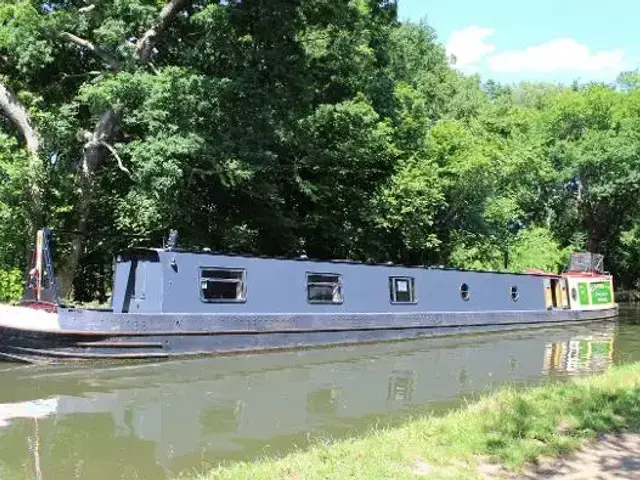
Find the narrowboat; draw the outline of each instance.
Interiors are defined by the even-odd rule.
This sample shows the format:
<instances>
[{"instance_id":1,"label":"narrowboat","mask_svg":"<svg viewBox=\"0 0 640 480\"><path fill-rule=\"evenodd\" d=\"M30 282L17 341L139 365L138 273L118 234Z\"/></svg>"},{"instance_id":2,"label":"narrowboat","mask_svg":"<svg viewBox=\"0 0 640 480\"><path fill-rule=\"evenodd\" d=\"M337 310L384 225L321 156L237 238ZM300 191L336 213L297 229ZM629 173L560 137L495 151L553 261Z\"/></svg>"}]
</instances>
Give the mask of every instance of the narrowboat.
<instances>
[{"instance_id":1,"label":"narrowboat","mask_svg":"<svg viewBox=\"0 0 640 480\"><path fill-rule=\"evenodd\" d=\"M39 230L33 257L28 269L23 299L19 305L0 307L0 359L25 362L52 362L106 359L161 359L180 356L251 352L397 340L444 335L454 335L603 319L617 316L618 308L614 301L612 276L604 271L602 255L585 253L573 255L565 272L559 275L538 271L512 273L355 262L345 260L325 261L306 258L272 258L179 249L175 230L163 248L137 248L116 253L110 309L75 308L59 302L50 248L50 230Z\"/></svg>"}]
</instances>

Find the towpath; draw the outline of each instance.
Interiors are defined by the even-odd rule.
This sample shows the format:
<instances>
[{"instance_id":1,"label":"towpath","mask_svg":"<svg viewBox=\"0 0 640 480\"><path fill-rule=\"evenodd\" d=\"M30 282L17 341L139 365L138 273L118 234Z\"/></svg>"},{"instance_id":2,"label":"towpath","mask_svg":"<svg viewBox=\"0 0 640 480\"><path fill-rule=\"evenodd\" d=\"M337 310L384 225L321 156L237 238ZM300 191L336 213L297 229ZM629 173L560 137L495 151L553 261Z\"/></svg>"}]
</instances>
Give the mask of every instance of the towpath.
<instances>
[{"instance_id":1,"label":"towpath","mask_svg":"<svg viewBox=\"0 0 640 480\"><path fill-rule=\"evenodd\" d=\"M520 477L521 480L538 480L542 479L567 480L640 480L640 433L628 433L617 435L604 435L592 444L586 446L577 452L560 461L546 463Z\"/></svg>"}]
</instances>

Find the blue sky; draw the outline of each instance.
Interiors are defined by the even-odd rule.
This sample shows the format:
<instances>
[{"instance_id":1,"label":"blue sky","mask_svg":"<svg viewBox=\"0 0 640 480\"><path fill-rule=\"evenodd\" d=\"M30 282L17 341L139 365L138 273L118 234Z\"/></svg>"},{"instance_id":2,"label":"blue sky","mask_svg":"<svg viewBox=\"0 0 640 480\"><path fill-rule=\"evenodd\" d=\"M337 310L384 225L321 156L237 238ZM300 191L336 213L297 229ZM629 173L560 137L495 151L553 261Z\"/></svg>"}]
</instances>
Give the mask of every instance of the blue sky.
<instances>
[{"instance_id":1,"label":"blue sky","mask_svg":"<svg viewBox=\"0 0 640 480\"><path fill-rule=\"evenodd\" d=\"M583 81L597 80L613 82L621 71L637 69L640 65L640 0L605 1L601 0L541 0L533 1L493 0L398 0L400 19L416 21L424 20L435 29L441 42L447 46L447 50L458 58L457 68L468 73L479 73L483 80L493 79L505 82L528 80L570 82L576 79Z\"/></svg>"}]
</instances>

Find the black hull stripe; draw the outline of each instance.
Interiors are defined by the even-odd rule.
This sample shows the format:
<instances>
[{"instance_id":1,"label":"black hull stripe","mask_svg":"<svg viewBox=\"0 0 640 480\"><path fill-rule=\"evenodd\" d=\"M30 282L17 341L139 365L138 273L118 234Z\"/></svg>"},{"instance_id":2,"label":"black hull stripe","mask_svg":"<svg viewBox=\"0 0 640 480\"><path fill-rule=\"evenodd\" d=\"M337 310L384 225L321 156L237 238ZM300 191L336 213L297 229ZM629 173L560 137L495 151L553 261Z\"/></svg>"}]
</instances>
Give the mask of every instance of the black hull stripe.
<instances>
[{"instance_id":1,"label":"black hull stripe","mask_svg":"<svg viewBox=\"0 0 640 480\"><path fill-rule=\"evenodd\" d=\"M105 348L135 348L133 349L144 348L161 349L165 346L160 342L122 342L116 341L112 342L102 341L97 341L95 342L76 342L73 346L82 347Z\"/></svg>"},{"instance_id":2,"label":"black hull stripe","mask_svg":"<svg viewBox=\"0 0 640 480\"><path fill-rule=\"evenodd\" d=\"M29 358L18 355L14 355L9 353L4 352L0 352L0 360L4 360L13 362L28 363L33 363L33 360L29 359Z\"/></svg>"},{"instance_id":3,"label":"black hull stripe","mask_svg":"<svg viewBox=\"0 0 640 480\"><path fill-rule=\"evenodd\" d=\"M56 350L41 349L15 346L8 346L7 348L12 351L33 354L39 356L70 358L93 359L103 358L126 359L143 359L147 358L154 359L161 359L168 358L170 354L164 353L112 353L104 354L96 353L68 352Z\"/></svg>"}]
</instances>

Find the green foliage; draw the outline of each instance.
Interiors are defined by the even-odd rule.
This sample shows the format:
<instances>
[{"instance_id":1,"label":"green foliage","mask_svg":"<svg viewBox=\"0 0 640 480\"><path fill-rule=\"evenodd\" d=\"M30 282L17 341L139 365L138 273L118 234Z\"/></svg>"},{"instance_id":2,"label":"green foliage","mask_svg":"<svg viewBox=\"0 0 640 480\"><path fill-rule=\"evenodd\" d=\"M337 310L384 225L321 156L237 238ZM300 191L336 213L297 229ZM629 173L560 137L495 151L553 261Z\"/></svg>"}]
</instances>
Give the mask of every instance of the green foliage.
<instances>
[{"instance_id":1,"label":"green foliage","mask_svg":"<svg viewBox=\"0 0 640 480\"><path fill-rule=\"evenodd\" d=\"M13 269L9 270L0 270L0 303L17 303L21 298L23 291L23 273L18 269Z\"/></svg>"},{"instance_id":2,"label":"green foliage","mask_svg":"<svg viewBox=\"0 0 640 480\"><path fill-rule=\"evenodd\" d=\"M0 132L0 191L0 270L21 266L26 258L26 243L28 239L28 226L29 198L27 193L28 189L28 176L29 168L27 156L24 151L20 149L16 140Z\"/></svg>"},{"instance_id":3,"label":"green foliage","mask_svg":"<svg viewBox=\"0 0 640 480\"><path fill-rule=\"evenodd\" d=\"M11 89L27 109L41 138L40 168L28 155L17 128L2 117L0 130L0 269L23 268L30 245L31 187L38 182L44 197L43 219L49 227L75 230L86 207L90 213L76 291L96 288L109 272L97 273L96 264L110 264L112 250L131 245L133 235L157 244L169 228L179 228L183 245L269 254L290 255L453 265L468 268L505 269L542 268L556 270L569 249L583 248L604 253L619 285L633 285L638 279L636 232L640 208L640 92L637 72L625 72L615 85L556 85L529 83L507 86L460 74L451 67L444 48L427 24L398 22L395 2L372 0L345 2L341 0L212 2L192 1L158 38L150 65L137 61L134 42L153 24L164 2L144 0L108 0L90 4L60 0L48 2L10 0L0 4L0 81ZM128 175L108 151L88 180L82 178L84 142L108 109L121 111L113 144ZM62 237L56 246L63 261L71 239ZM68 40L68 33L94 44L94 51ZM106 57L118 60L115 69Z\"/></svg>"},{"instance_id":4,"label":"green foliage","mask_svg":"<svg viewBox=\"0 0 640 480\"><path fill-rule=\"evenodd\" d=\"M569 255L571 252L561 248L559 244L553 237L552 233L548 230L542 227L535 227L535 228L523 230L517 236L509 249L509 270L517 272L521 272L527 269L537 269L555 273L559 273L567 264Z\"/></svg>"},{"instance_id":5,"label":"green foliage","mask_svg":"<svg viewBox=\"0 0 640 480\"><path fill-rule=\"evenodd\" d=\"M640 256L640 221L636 220L632 227L622 232L620 238L620 243L618 248L619 262L620 270L625 273L625 277L621 279L623 284L626 284L628 287L640 290Z\"/></svg>"},{"instance_id":6,"label":"green foliage","mask_svg":"<svg viewBox=\"0 0 640 480\"><path fill-rule=\"evenodd\" d=\"M504 270L504 252L488 238L470 234L459 234L452 237L454 246L450 255L450 261L452 266L459 268L475 270Z\"/></svg>"},{"instance_id":7,"label":"green foliage","mask_svg":"<svg viewBox=\"0 0 640 480\"><path fill-rule=\"evenodd\" d=\"M438 246L440 242L434 232L433 226L436 216L444 206L444 195L440 186L437 166L427 160L418 160L409 161L389 181L376 198L378 210L376 217L378 225L397 238L406 249L416 251L433 249Z\"/></svg>"},{"instance_id":8,"label":"green foliage","mask_svg":"<svg viewBox=\"0 0 640 480\"><path fill-rule=\"evenodd\" d=\"M53 60L53 44L48 37L48 17L40 14L35 6L27 1L9 1L3 3L0 7L0 50L14 52L16 60L15 68L22 73L35 73Z\"/></svg>"},{"instance_id":9,"label":"green foliage","mask_svg":"<svg viewBox=\"0 0 640 480\"><path fill-rule=\"evenodd\" d=\"M355 251L345 241L357 248L358 236L367 232L359 232L363 218L369 213L371 200L376 192L376 187L390 177L397 153L392 140L392 129L388 122L382 121L371 105L361 98L333 105L320 105L311 116L301 120L299 127L299 155L296 160L297 180L303 198L301 227L305 237L305 244L321 256L342 255L351 256Z\"/></svg>"}]
</instances>

